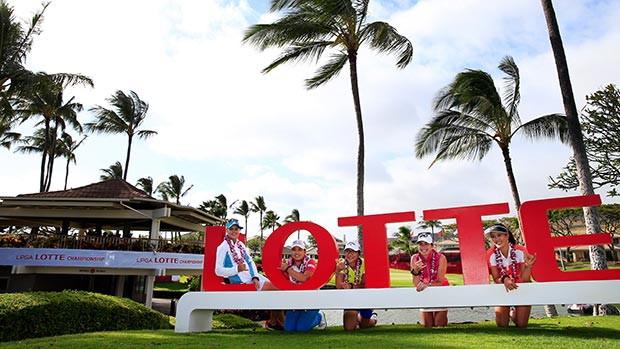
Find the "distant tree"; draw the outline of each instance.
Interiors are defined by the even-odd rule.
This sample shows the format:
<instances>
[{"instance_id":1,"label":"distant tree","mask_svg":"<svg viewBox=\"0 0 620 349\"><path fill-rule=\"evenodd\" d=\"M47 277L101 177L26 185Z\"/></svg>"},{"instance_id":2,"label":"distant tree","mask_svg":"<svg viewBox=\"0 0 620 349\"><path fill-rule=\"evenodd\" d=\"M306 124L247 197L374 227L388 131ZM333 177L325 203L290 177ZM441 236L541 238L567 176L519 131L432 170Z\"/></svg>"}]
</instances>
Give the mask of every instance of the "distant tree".
<instances>
[{"instance_id":1,"label":"distant tree","mask_svg":"<svg viewBox=\"0 0 620 349\"><path fill-rule=\"evenodd\" d=\"M227 209L228 211L227 200L223 194L219 194L221 195L216 196L214 200L203 201L203 203L199 207L199 209L203 210L214 216L224 219L228 217Z\"/></svg>"},{"instance_id":2,"label":"distant tree","mask_svg":"<svg viewBox=\"0 0 620 349\"><path fill-rule=\"evenodd\" d=\"M153 178L149 176L148 177L144 177L139 179L137 182L136 186L141 189L145 192L150 196L153 196L154 192L153 182Z\"/></svg>"},{"instance_id":3,"label":"distant tree","mask_svg":"<svg viewBox=\"0 0 620 349\"><path fill-rule=\"evenodd\" d=\"M547 212L547 217L551 233L555 236L573 236L575 227L579 223L583 224L583 211L580 209L561 209L557 210L552 210ZM567 245L565 255L567 262L571 262L570 246ZM564 269L563 261L561 258L561 262Z\"/></svg>"},{"instance_id":4,"label":"distant tree","mask_svg":"<svg viewBox=\"0 0 620 349\"><path fill-rule=\"evenodd\" d=\"M123 91L117 90L113 96L105 100L114 107L112 109L108 109L101 106L96 106L90 109L95 115L96 121L84 125L87 131L95 133L126 134L128 141L125 165L125 170L122 178L126 180L127 176L133 141L134 136L145 139L157 134L156 131L139 129L145 120L149 105L144 101L132 90L127 95Z\"/></svg>"},{"instance_id":5,"label":"distant tree","mask_svg":"<svg viewBox=\"0 0 620 349\"><path fill-rule=\"evenodd\" d=\"M186 195L193 187L191 184L186 190L185 187L185 181L184 176L171 175L168 181L160 183L157 188L157 191L162 195L162 199L169 201L173 200L177 205L180 205L180 199Z\"/></svg>"},{"instance_id":6,"label":"distant tree","mask_svg":"<svg viewBox=\"0 0 620 349\"><path fill-rule=\"evenodd\" d=\"M392 246L400 249L403 253L412 254L417 250L412 243L412 230L410 226L400 226L397 232L393 233L392 237L397 238L391 244Z\"/></svg>"},{"instance_id":7,"label":"distant tree","mask_svg":"<svg viewBox=\"0 0 620 349\"><path fill-rule=\"evenodd\" d=\"M313 235L309 234L311 235L308 235L308 245L311 246L317 246L317 244L316 240Z\"/></svg>"},{"instance_id":8,"label":"distant tree","mask_svg":"<svg viewBox=\"0 0 620 349\"><path fill-rule=\"evenodd\" d=\"M75 165L77 162L75 153L78 147L86 140L87 136L83 136L81 140L75 141L71 135L65 132L64 131L60 138L58 143L59 147L58 156L63 156L66 160L65 173L64 190L67 189L69 173L70 164L72 161Z\"/></svg>"},{"instance_id":9,"label":"distant tree","mask_svg":"<svg viewBox=\"0 0 620 349\"><path fill-rule=\"evenodd\" d=\"M118 160L117 162L106 169L99 169L104 173L100 176L100 180L105 181L105 180L116 179L122 179L123 169L122 170L122 165Z\"/></svg>"},{"instance_id":10,"label":"distant tree","mask_svg":"<svg viewBox=\"0 0 620 349\"><path fill-rule=\"evenodd\" d=\"M256 237L246 240L246 245L250 251L254 253L258 253L261 251L262 247L260 239L257 235Z\"/></svg>"},{"instance_id":11,"label":"distant tree","mask_svg":"<svg viewBox=\"0 0 620 349\"><path fill-rule=\"evenodd\" d=\"M266 212L264 217L262 223L263 228L271 228L273 233L274 230L275 232L276 227L282 226L281 225L281 223L279 223L280 218L274 211L270 210Z\"/></svg>"},{"instance_id":12,"label":"distant tree","mask_svg":"<svg viewBox=\"0 0 620 349\"><path fill-rule=\"evenodd\" d=\"M245 220L244 222L244 226L246 230L246 238L248 235L248 227L247 225L248 219L252 211L250 207L250 206L246 200L242 200L234 209L233 214L235 214L243 216Z\"/></svg>"},{"instance_id":13,"label":"distant tree","mask_svg":"<svg viewBox=\"0 0 620 349\"><path fill-rule=\"evenodd\" d=\"M8 120L6 120L0 116L0 146L10 150L11 145L21 138L21 134L16 132L12 132L12 123Z\"/></svg>"},{"instance_id":14,"label":"distant tree","mask_svg":"<svg viewBox=\"0 0 620 349\"><path fill-rule=\"evenodd\" d=\"M609 249L610 247L612 257L614 261L617 261L615 250L615 246L613 242L614 237L620 234L620 204L608 204L599 206L599 213L601 220L601 227L603 231L609 233L612 239L612 244L608 244Z\"/></svg>"},{"instance_id":15,"label":"distant tree","mask_svg":"<svg viewBox=\"0 0 620 349\"><path fill-rule=\"evenodd\" d=\"M443 226L440 220L423 220L419 222L418 227L418 228L427 229L431 229L432 236L434 237L435 235L435 230L436 228L441 230ZM441 232L442 236L443 238L443 232Z\"/></svg>"},{"instance_id":16,"label":"distant tree","mask_svg":"<svg viewBox=\"0 0 620 349\"><path fill-rule=\"evenodd\" d=\"M295 209L293 209L291 213L287 216L285 218L284 222L287 223L295 222L299 222L301 221L300 214L299 210ZM299 241L300 237L300 230L297 230L297 238Z\"/></svg>"},{"instance_id":17,"label":"distant tree","mask_svg":"<svg viewBox=\"0 0 620 349\"><path fill-rule=\"evenodd\" d=\"M586 152L592 176L592 183L595 190L604 186L612 186L608 191L608 197L620 196L616 188L620 183L620 91L615 85L611 84L604 88L586 97L587 104L581 112L581 124ZM575 159L571 158L569 162L564 168L562 173L555 178L549 177L549 188L558 188L566 191L579 189L579 183Z\"/></svg>"},{"instance_id":18,"label":"distant tree","mask_svg":"<svg viewBox=\"0 0 620 349\"><path fill-rule=\"evenodd\" d=\"M254 212L259 213L259 219L260 237L262 243L264 241L263 236L263 214L266 212L267 208L263 196L256 196L255 201L250 203L251 207L251 211ZM261 249L261 254L262 252L262 247Z\"/></svg>"}]
</instances>

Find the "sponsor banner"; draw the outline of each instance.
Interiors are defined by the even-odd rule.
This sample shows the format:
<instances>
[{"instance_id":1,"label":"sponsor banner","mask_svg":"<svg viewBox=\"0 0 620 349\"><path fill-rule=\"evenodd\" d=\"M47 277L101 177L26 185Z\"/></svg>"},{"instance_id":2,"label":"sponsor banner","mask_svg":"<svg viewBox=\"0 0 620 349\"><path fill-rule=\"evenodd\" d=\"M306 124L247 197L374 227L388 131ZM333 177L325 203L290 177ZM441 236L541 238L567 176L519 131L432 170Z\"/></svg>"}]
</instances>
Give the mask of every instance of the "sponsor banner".
<instances>
[{"instance_id":1,"label":"sponsor banner","mask_svg":"<svg viewBox=\"0 0 620 349\"><path fill-rule=\"evenodd\" d=\"M123 251L111 251L89 250L30 248L0 248L0 265L27 266L81 267L129 268L152 269L194 269L201 270L203 266L203 255L172 253L137 252Z\"/></svg>"}]
</instances>

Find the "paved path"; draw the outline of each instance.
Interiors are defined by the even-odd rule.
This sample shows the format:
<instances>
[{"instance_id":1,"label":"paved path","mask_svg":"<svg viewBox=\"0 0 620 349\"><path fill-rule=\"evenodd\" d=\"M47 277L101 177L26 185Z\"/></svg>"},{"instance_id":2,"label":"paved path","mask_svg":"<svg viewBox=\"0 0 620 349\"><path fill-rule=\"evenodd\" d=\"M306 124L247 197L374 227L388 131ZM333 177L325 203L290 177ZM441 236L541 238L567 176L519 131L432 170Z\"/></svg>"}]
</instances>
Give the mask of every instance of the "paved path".
<instances>
[{"instance_id":1,"label":"paved path","mask_svg":"<svg viewBox=\"0 0 620 349\"><path fill-rule=\"evenodd\" d=\"M477 322L490 321L494 320L494 311L493 307L477 307L473 308L455 308L449 309L448 317L450 323ZM378 316L378 325L403 324L415 324L421 321L418 309L374 309ZM153 309L170 316L171 308L171 300L162 298L153 298ZM327 318L328 326L340 326L342 323L342 310L326 310L325 313ZM545 317L544 306L534 306L532 309L531 317L536 318L541 318ZM559 305L555 305L560 316L567 316L568 314L565 306Z\"/></svg>"}]
</instances>

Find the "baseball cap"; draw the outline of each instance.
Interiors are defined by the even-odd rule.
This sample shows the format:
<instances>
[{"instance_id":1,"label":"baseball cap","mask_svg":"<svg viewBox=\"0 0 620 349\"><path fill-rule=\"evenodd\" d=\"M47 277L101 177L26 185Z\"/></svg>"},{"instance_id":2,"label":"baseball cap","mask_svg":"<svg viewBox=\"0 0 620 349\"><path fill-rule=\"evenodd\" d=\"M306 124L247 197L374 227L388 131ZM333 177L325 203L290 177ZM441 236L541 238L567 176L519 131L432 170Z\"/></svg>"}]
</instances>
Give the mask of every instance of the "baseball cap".
<instances>
[{"instance_id":1,"label":"baseball cap","mask_svg":"<svg viewBox=\"0 0 620 349\"><path fill-rule=\"evenodd\" d=\"M242 225L241 227L239 223L239 222L235 220L233 220L229 221L226 225L226 229L230 229L232 226L236 225L236 226L240 228L238 229L243 229Z\"/></svg>"},{"instance_id":2,"label":"baseball cap","mask_svg":"<svg viewBox=\"0 0 620 349\"><path fill-rule=\"evenodd\" d=\"M354 251L358 252L360 251L360 247L358 243L354 241L353 241L346 243L344 250L350 249Z\"/></svg>"},{"instance_id":3,"label":"baseball cap","mask_svg":"<svg viewBox=\"0 0 620 349\"><path fill-rule=\"evenodd\" d=\"M431 244L433 243L433 238L431 233L429 232L422 232L417 234L417 243L424 242Z\"/></svg>"},{"instance_id":4,"label":"baseball cap","mask_svg":"<svg viewBox=\"0 0 620 349\"><path fill-rule=\"evenodd\" d=\"M306 250L306 243L304 241L300 240L296 240L292 242L291 249L295 247L299 247L305 250Z\"/></svg>"}]
</instances>

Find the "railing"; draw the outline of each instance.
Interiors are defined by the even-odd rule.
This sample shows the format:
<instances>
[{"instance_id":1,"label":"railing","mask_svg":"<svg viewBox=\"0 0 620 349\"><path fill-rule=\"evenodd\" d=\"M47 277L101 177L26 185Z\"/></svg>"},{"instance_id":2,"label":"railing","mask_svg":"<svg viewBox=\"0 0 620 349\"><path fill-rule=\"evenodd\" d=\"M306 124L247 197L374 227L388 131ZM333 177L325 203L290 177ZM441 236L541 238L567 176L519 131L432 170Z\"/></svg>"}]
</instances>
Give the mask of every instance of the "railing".
<instances>
[{"instance_id":1,"label":"railing","mask_svg":"<svg viewBox=\"0 0 620 349\"><path fill-rule=\"evenodd\" d=\"M183 241L162 239L134 238L127 238L111 236L75 236L61 235L39 236L32 239L27 235L16 235L6 234L0 236L0 247L35 248L81 249L96 250L146 251L200 254L204 253L204 241Z\"/></svg>"}]
</instances>

